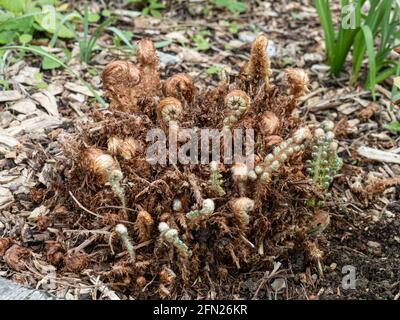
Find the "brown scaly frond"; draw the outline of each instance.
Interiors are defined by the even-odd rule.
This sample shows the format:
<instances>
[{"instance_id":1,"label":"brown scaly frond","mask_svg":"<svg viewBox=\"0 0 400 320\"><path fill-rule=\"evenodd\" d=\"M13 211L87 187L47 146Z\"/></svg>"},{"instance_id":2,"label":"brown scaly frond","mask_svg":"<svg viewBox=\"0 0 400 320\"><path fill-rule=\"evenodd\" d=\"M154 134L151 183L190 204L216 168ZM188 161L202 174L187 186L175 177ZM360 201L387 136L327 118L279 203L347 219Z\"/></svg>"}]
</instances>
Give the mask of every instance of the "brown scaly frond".
<instances>
[{"instance_id":1,"label":"brown scaly frond","mask_svg":"<svg viewBox=\"0 0 400 320\"><path fill-rule=\"evenodd\" d=\"M138 42L137 57L137 61L141 76L141 84L142 94L144 94L148 97L153 97L154 95L158 95L160 80L158 69L158 59L154 45L152 41L147 38L143 38Z\"/></svg>"},{"instance_id":2,"label":"brown scaly frond","mask_svg":"<svg viewBox=\"0 0 400 320\"><path fill-rule=\"evenodd\" d=\"M137 99L142 93L139 92L141 79L141 72L135 65L128 61L113 61L106 66L102 73L102 77L103 87L106 94L106 97L110 99L110 109L117 109L126 112L133 112L137 111Z\"/></svg>"},{"instance_id":3,"label":"brown scaly frond","mask_svg":"<svg viewBox=\"0 0 400 320\"><path fill-rule=\"evenodd\" d=\"M144 242L150 239L151 238L151 234L154 224L154 220L150 214L147 211L143 210L139 210L137 214L136 220L134 226L136 232L140 241L140 242Z\"/></svg>"},{"instance_id":4,"label":"brown scaly frond","mask_svg":"<svg viewBox=\"0 0 400 320\"><path fill-rule=\"evenodd\" d=\"M240 76L248 83L254 86L258 86L258 85L262 80L268 88L269 82L269 77L271 76L270 61L267 55L267 50L268 40L265 36L261 35L255 39L252 45L251 50L249 61L245 63L240 72Z\"/></svg>"},{"instance_id":5,"label":"brown scaly frond","mask_svg":"<svg viewBox=\"0 0 400 320\"><path fill-rule=\"evenodd\" d=\"M181 101L186 100L190 104L193 100L195 96L195 87L192 79L189 75L182 73L174 75L166 80L163 84L162 90L165 97L173 97L178 99Z\"/></svg>"}]
</instances>

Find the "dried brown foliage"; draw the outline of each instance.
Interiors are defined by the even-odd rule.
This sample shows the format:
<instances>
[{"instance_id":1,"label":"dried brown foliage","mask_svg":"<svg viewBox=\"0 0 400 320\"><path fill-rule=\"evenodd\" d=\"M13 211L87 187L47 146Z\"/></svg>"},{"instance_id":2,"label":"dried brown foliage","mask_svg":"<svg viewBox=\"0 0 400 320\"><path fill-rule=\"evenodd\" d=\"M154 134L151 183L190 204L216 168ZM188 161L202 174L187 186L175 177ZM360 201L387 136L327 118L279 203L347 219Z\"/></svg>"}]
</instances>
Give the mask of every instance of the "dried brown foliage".
<instances>
[{"instance_id":1,"label":"dried brown foliage","mask_svg":"<svg viewBox=\"0 0 400 320\"><path fill-rule=\"evenodd\" d=\"M82 253L72 253L70 254L69 254L64 257L64 261L65 269L70 272L77 273L78 273L85 269L88 263L88 259L86 254Z\"/></svg>"},{"instance_id":2,"label":"dried brown foliage","mask_svg":"<svg viewBox=\"0 0 400 320\"><path fill-rule=\"evenodd\" d=\"M54 242L50 243L48 243L46 247L46 259L51 265L56 266L60 265L63 261L65 253L65 251L60 243Z\"/></svg>"},{"instance_id":3,"label":"dried brown foliage","mask_svg":"<svg viewBox=\"0 0 400 320\"><path fill-rule=\"evenodd\" d=\"M226 283L231 276L250 270L264 270L271 267L274 259L287 256L295 247L312 253L313 257L321 258L313 241L317 235L308 232L314 219L318 220L319 214L305 205L305 200L315 195L313 190L305 181L304 159L311 132L298 130L304 125L302 120L292 113L300 97L307 92L307 77L303 71L292 69L283 73L283 82L276 84L271 80L270 62L266 54L267 39L263 35L254 42L249 59L234 82L221 81L216 88L195 89L192 79L184 74L175 75L165 81L161 89L159 84L158 63L153 44L146 38L139 42L136 65L121 61L110 63L103 72L103 83L112 111L92 113L96 122L82 129L81 133L64 142L65 160L60 167L61 180L55 184L55 207L59 196L64 199L62 214L51 213L54 225L97 229L112 228L119 223L125 224L136 252L136 262L129 261L127 256L118 254L113 238L99 237L80 254L67 255L62 260L66 271L79 272L87 267L98 268L106 261L110 264L109 269L100 271L110 283L137 297L173 298L184 292L188 293L209 283ZM158 164L151 165L146 159L146 148L153 143L146 140L148 129L161 127L166 133L173 122L178 135L180 128L211 128L229 130L236 128L253 128L255 132L255 164L262 164L264 158L277 145L290 138L302 146L284 157L280 154L281 166L270 172L269 180L262 182L256 173L238 163L228 165L219 171L224 192L217 195L210 186L211 171L208 165ZM54 265L60 265L63 248L53 245L47 249L47 259ZM203 201L211 196L214 206L212 212L202 211ZM164 221L169 229L161 236L157 226ZM188 219L186 213L197 210L201 214L195 219ZM325 222L314 222L322 230ZM180 135L178 143L184 143L186 138ZM112 179L119 171L118 184ZM89 260L86 254L97 252ZM97 244L101 244L101 251L96 252ZM121 206L120 196L124 194L124 202ZM141 288L146 286L146 294Z\"/></svg>"},{"instance_id":4,"label":"dried brown foliage","mask_svg":"<svg viewBox=\"0 0 400 320\"><path fill-rule=\"evenodd\" d=\"M7 266L16 271L19 271L26 270L28 265L30 264L31 258L31 250L27 248L22 247L16 244L14 244L6 251L3 257L4 261L5 262Z\"/></svg>"},{"instance_id":5,"label":"dried brown foliage","mask_svg":"<svg viewBox=\"0 0 400 320\"><path fill-rule=\"evenodd\" d=\"M137 215L134 227L140 241L143 242L148 240L151 238L151 234L154 224L154 220L152 217L147 211L143 210L139 210L137 214Z\"/></svg>"},{"instance_id":6,"label":"dried brown foliage","mask_svg":"<svg viewBox=\"0 0 400 320\"><path fill-rule=\"evenodd\" d=\"M3 257L6 252L11 246L13 242L11 238L0 238L0 257Z\"/></svg>"},{"instance_id":7,"label":"dried brown foliage","mask_svg":"<svg viewBox=\"0 0 400 320\"><path fill-rule=\"evenodd\" d=\"M385 191L387 189L394 186L400 185L400 177L387 178L385 179L369 176L365 183L357 182L350 186L352 191L358 195L362 201L366 204L377 196L382 195Z\"/></svg>"},{"instance_id":8,"label":"dried brown foliage","mask_svg":"<svg viewBox=\"0 0 400 320\"><path fill-rule=\"evenodd\" d=\"M363 121L367 121L369 119L374 116L374 115L378 110L379 109L376 103L370 102L367 106L357 113L356 115L359 119Z\"/></svg>"},{"instance_id":9,"label":"dried brown foliage","mask_svg":"<svg viewBox=\"0 0 400 320\"><path fill-rule=\"evenodd\" d=\"M167 79L163 84L162 90L165 97L173 97L181 100L185 100L189 103L193 103L192 102L195 96L195 87L192 79L190 76L183 73L178 74L174 75Z\"/></svg>"},{"instance_id":10,"label":"dried brown foliage","mask_svg":"<svg viewBox=\"0 0 400 320\"><path fill-rule=\"evenodd\" d=\"M264 36L259 36L253 43L251 50L250 58L248 62L246 62L241 71L241 76L244 77L245 81L252 84L257 86L260 81L264 81L267 86L269 82L269 78L271 74L269 57L267 55L266 50L268 43L268 39Z\"/></svg>"},{"instance_id":11,"label":"dried brown foliage","mask_svg":"<svg viewBox=\"0 0 400 320\"><path fill-rule=\"evenodd\" d=\"M129 112L137 110L137 100L141 95L139 84L141 81L141 77L140 70L133 64L127 61L114 61L106 66L102 74L103 85L106 91L106 95L110 100L110 108L118 109L122 111Z\"/></svg>"},{"instance_id":12,"label":"dried brown foliage","mask_svg":"<svg viewBox=\"0 0 400 320\"><path fill-rule=\"evenodd\" d=\"M140 104L147 99L148 96L152 97L157 94L160 82L158 71L158 60L154 46L151 40L147 39L143 39L138 42L137 59L137 66L128 61L115 61L106 66L102 74L103 86L107 96L110 100L110 108L119 110L130 113L138 112L140 109Z\"/></svg>"}]
</instances>

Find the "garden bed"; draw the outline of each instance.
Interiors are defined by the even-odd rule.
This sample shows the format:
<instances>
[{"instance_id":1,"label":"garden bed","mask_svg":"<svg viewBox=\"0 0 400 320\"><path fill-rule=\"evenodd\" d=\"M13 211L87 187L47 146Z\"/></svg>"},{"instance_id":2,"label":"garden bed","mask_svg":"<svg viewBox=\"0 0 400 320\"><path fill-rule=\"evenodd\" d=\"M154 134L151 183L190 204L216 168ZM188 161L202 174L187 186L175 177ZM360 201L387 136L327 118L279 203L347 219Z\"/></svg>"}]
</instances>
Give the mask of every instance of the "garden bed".
<instances>
[{"instance_id":1,"label":"garden bed","mask_svg":"<svg viewBox=\"0 0 400 320\"><path fill-rule=\"evenodd\" d=\"M132 226L140 209L137 205L151 207L158 223L170 195L180 194L195 204L198 188L208 195L203 183L208 179L206 168L186 170L180 166L175 173L168 176L161 169L146 176L147 167L131 173L130 180L139 190L127 186L128 211L121 210L120 198L109 187L101 188L90 173L85 181L86 172L77 159L83 146L94 146L106 150L106 139L111 133L141 135L134 118L117 111L104 111L95 96L108 97L102 86L101 73L107 64L118 59L138 62L131 52L116 47L111 35L106 33L98 39L98 45L109 50L96 51L88 66L79 62L78 43L63 42L73 53L67 65L96 90L95 95L66 69L40 70L41 59L28 53L21 60L15 59L17 52L9 50L3 70L4 77L10 84L10 88L0 93L1 146L0 173L0 276L24 285L45 290L58 298L77 299L151 299L160 297L170 299L398 299L400 294L399 264L400 260L399 144L398 136L384 129L385 124L400 118L398 110L390 108L389 82L377 86L377 100L373 101L370 92L360 87L348 87L346 72L333 80L325 63L322 34L315 9L310 5L276 1L261 3L235 18L226 15L227 23L222 23L219 15L204 16L194 13L199 5L195 3L173 5L166 16L161 19L148 16L132 18L131 14L117 7L111 10L119 10L117 28L133 31L133 41L148 37L156 44L162 81L181 71L191 76L199 93L220 83L218 72L223 68L233 84L250 53L251 45L257 34L264 34L269 40L268 51L271 62L271 83L275 85L282 81L283 70L288 67L304 69L310 79L309 90L296 103L299 123L316 125L328 119L334 123L334 132L339 145L338 152L344 163L330 187L331 196L323 205L323 210L329 212L330 222L325 230L312 236L294 240L294 247L281 249L274 238L274 229L268 226L268 239L261 255L258 243L233 242L234 246L246 248L246 255L235 260L236 251L216 269L207 265L207 250L198 250L197 276L191 274L191 264L184 265L178 253L159 240L156 224L149 239L139 239ZM269 210L280 200L277 190L287 197L288 213L296 217L311 211L299 195L313 194L305 183L286 172L284 183L276 183L268 195L273 200ZM135 266L114 228L117 223L123 223L128 227L136 255ZM356 289L343 290L342 279L347 273L341 271L344 266L356 267ZM217 213L229 216L229 202L210 196L217 204ZM201 118L200 125L222 121L222 114L211 113ZM300 125L284 123L281 136L286 140ZM201 228L193 237L198 241L215 239ZM228 193L232 198L240 195L232 181L228 181ZM142 166L137 162L127 162L122 167L125 176L131 166ZM318 260L310 256L310 242L318 249ZM200 186L191 185L193 173L201 178ZM278 221L289 226L291 220L287 217L277 220L276 230L280 228ZM260 230L251 225L250 238ZM173 275L177 277L174 284L167 283ZM91 4L90 9L100 11L96 4ZM181 46L182 39L187 39L189 45ZM204 248L215 247L215 243L207 243ZM150 111L150 119L156 119L155 112ZM375 156L376 149L387 152ZM202 39L192 37L203 33ZM204 40L209 46L203 51ZM53 53L61 54L57 47Z\"/></svg>"}]
</instances>

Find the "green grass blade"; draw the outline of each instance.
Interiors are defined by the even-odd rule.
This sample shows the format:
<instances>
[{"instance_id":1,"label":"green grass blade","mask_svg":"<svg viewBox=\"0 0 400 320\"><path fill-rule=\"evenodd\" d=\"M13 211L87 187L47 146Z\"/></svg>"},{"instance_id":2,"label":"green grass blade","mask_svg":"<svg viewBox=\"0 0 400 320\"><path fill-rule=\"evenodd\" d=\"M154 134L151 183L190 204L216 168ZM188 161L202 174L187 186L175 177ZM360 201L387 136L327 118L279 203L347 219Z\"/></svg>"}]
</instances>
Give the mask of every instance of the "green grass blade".
<instances>
[{"instance_id":1,"label":"green grass blade","mask_svg":"<svg viewBox=\"0 0 400 320\"><path fill-rule=\"evenodd\" d=\"M376 79L376 83L379 83L385 80L389 77L396 74L397 65L393 67L387 68L381 72L377 74Z\"/></svg>"},{"instance_id":2,"label":"green grass blade","mask_svg":"<svg viewBox=\"0 0 400 320\"><path fill-rule=\"evenodd\" d=\"M331 63L333 61L335 41L335 38L331 13L328 0L314 0L315 6L320 19L320 22L324 32L325 43L327 54L328 63Z\"/></svg>"},{"instance_id":3,"label":"green grass blade","mask_svg":"<svg viewBox=\"0 0 400 320\"><path fill-rule=\"evenodd\" d=\"M338 36L336 48L335 49L336 53L332 62L331 71L337 77L342 69L349 52L354 41L354 38L357 32L358 31L354 30L340 28Z\"/></svg>"},{"instance_id":4,"label":"green grass blade","mask_svg":"<svg viewBox=\"0 0 400 320\"><path fill-rule=\"evenodd\" d=\"M383 51L385 49L389 42L389 38L392 30L392 26L390 23L391 10L392 6L392 1L390 0L386 0L388 1L384 1L384 16L381 22L382 35L381 36L381 42L379 51Z\"/></svg>"},{"instance_id":5,"label":"green grass blade","mask_svg":"<svg viewBox=\"0 0 400 320\"><path fill-rule=\"evenodd\" d=\"M354 41L354 38L358 31L360 23L361 9L359 0L355 5L354 9L355 17L355 24L354 28L344 28L344 22L345 14L349 13L343 11L344 6L349 6L349 0L341 0L341 6L342 10L339 21L339 30L336 42L336 45L334 59L331 64L331 71L333 75L338 76L343 67L352 45Z\"/></svg>"},{"instance_id":6,"label":"green grass blade","mask_svg":"<svg viewBox=\"0 0 400 320\"><path fill-rule=\"evenodd\" d=\"M88 41L89 27L89 20L88 5L87 1L85 1L84 6L83 29L84 29L83 39L84 40L80 41L80 51L81 61L87 62Z\"/></svg>"},{"instance_id":7,"label":"green grass blade","mask_svg":"<svg viewBox=\"0 0 400 320\"><path fill-rule=\"evenodd\" d=\"M366 46L364 33L361 31L359 31L354 40L353 49L352 74L350 80L350 84L354 85L358 80L362 65L365 53L367 49ZM382 5L380 2L382 0L370 0L370 9L366 18L365 19L364 25L368 26L372 33L376 34L378 29L379 21L382 17L384 13Z\"/></svg>"},{"instance_id":8,"label":"green grass blade","mask_svg":"<svg viewBox=\"0 0 400 320\"><path fill-rule=\"evenodd\" d=\"M134 46L129 41L121 30L115 27L109 27L106 29L116 34L131 50L135 50Z\"/></svg>"},{"instance_id":9,"label":"green grass blade","mask_svg":"<svg viewBox=\"0 0 400 320\"><path fill-rule=\"evenodd\" d=\"M87 47L87 51L85 56L86 58L85 62L88 63L92 54L93 48L95 45L102 32L103 32L106 27L112 23L114 19L111 17L109 17L98 26L93 33L89 40Z\"/></svg>"},{"instance_id":10,"label":"green grass blade","mask_svg":"<svg viewBox=\"0 0 400 320\"><path fill-rule=\"evenodd\" d=\"M375 100L375 95L376 73L376 66L375 61L374 44L373 35L371 29L367 26L366 25L362 27L362 30L364 37L366 45L368 58L369 72L369 77L368 75L369 81L367 82L369 82L368 86L371 91L373 97Z\"/></svg>"},{"instance_id":11,"label":"green grass blade","mask_svg":"<svg viewBox=\"0 0 400 320\"><path fill-rule=\"evenodd\" d=\"M75 18L79 18L80 20L84 19L77 13L75 11L64 16L63 17L60 22L57 26L49 44L49 47L52 48L54 47L58 38L58 35L61 29L61 28L66 22ZM75 34L75 38L78 39L78 37L74 29L70 28L69 29Z\"/></svg>"},{"instance_id":12,"label":"green grass blade","mask_svg":"<svg viewBox=\"0 0 400 320\"><path fill-rule=\"evenodd\" d=\"M394 83L391 94L391 97L393 102L395 101L395 97L397 97L397 96L399 89L396 84L397 83ZM400 76L400 57L399 60L397 64L397 67L395 75L398 76Z\"/></svg>"}]
</instances>

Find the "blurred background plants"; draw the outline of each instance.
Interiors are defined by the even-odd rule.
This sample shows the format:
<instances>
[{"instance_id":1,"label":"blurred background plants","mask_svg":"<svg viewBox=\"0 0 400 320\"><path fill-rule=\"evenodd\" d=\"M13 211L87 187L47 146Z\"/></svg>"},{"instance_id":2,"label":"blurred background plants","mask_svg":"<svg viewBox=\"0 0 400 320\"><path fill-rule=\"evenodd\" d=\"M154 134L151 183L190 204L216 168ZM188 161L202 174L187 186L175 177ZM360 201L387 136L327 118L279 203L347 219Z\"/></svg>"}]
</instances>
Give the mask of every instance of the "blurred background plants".
<instances>
[{"instance_id":1,"label":"blurred background plants","mask_svg":"<svg viewBox=\"0 0 400 320\"><path fill-rule=\"evenodd\" d=\"M375 97L375 85L385 80L389 77L399 73L399 68L400 62L395 61L392 57L393 50L400 47L400 22L399 5L397 1L393 0L359 0L352 2L348 0L340 0L340 7L341 13L335 30L334 20L332 7L335 2L326 0L313 0L317 10L324 33L327 61L331 68L331 73L337 77L343 69L348 55L352 50L352 65L350 79L350 85L356 84L359 80L364 62L366 56L368 59L368 69L365 79L365 85L372 93Z\"/></svg>"},{"instance_id":2,"label":"blurred background plants","mask_svg":"<svg viewBox=\"0 0 400 320\"><path fill-rule=\"evenodd\" d=\"M160 9L165 9L166 5L161 2L157 0L126 0L123 2L127 5L132 4L141 9L141 11L142 15L147 16L145 15L150 15L156 18L161 18L161 14Z\"/></svg>"},{"instance_id":3,"label":"blurred background plants","mask_svg":"<svg viewBox=\"0 0 400 320\"><path fill-rule=\"evenodd\" d=\"M0 44L8 44L14 42L18 42L24 45L32 41L33 37L42 33L52 34L56 31L56 27L62 18L62 12L66 9L66 5L63 5L56 7L56 0L39 0L35 1L29 0L0 0ZM59 37L67 39L75 36L69 29L64 26L58 30ZM40 36L36 39L40 40Z\"/></svg>"},{"instance_id":4,"label":"blurred background plants","mask_svg":"<svg viewBox=\"0 0 400 320\"><path fill-rule=\"evenodd\" d=\"M67 3L59 5L57 0L0 0L0 46L0 58L7 49L18 51L17 59L22 60L27 52L41 57L41 69L48 70L63 67L91 91L100 104L105 105L104 101L93 89L88 83L69 67L67 63L72 57L72 53L68 45L73 42L79 45L79 61L88 65L95 50L100 50L96 43L105 30L114 35L114 42L118 47L123 42L129 50L135 49L131 43L131 36L117 28L110 26L115 20L110 13L105 11L100 14L89 11L87 1L83 6L83 14L69 8ZM59 52L56 56L53 52ZM59 50L54 51L55 47Z\"/></svg>"}]
</instances>

